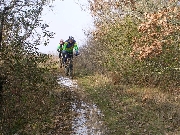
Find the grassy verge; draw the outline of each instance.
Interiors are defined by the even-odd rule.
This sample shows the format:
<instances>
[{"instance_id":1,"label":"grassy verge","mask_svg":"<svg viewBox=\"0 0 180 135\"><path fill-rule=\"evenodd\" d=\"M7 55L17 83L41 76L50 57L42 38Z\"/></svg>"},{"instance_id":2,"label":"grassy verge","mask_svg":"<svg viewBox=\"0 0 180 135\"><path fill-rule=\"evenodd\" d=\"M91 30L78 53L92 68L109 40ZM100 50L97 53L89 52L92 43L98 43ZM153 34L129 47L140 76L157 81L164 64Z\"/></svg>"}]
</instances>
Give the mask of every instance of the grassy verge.
<instances>
[{"instance_id":1,"label":"grassy verge","mask_svg":"<svg viewBox=\"0 0 180 135\"><path fill-rule=\"evenodd\" d=\"M105 123L109 129L109 134L114 135L121 135L125 134L132 135L151 135L149 134L156 135L166 135L164 134L172 135L176 135L180 134L180 97L178 93L167 93L163 92L158 89L154 88L141 88L134 86L112 85L111 80L108 78L97 74L93 76L89 76L78 78L79 85L83 88L88 95L88 97L92 99L99 107L105 116L104 119Z\"/></svg>"},{"instance_id":2,"label":"grassy verge","mask_svg":"<svg viewBox=\"0 0 180 135\"><path fill-rule=\"evenodd\" d=\"M69 100L70 94L56 83L57 75L59 75L60 69L54 66L51 70L47 70L44 68L35 68L35 71L31 72L19 72L15 70L5 83L2 88L3 88L1 95L0 108L0 134L4 135L5 134L21 134L26 135L26 134L30 135L39 134L70 134L71 130L71 121L70 102ZM18 72L20 74L14 74Z\"/></svg>"},{"instance_id":3,"label":"grassy verge","mask_svg":"<svg viewBox=\"0 0 180 135\"><path fill-rule=\"evenodd\" d=\"M70 93L62 88L58 87L51 95L48 91L42 90L31 92L26 91L22 92L17 95L12 95L11 97L9 93L5 94L10 97L4 97L2 108L3 108L3 114L0 120L0 134L22 134L26 135L43 134L70 134L71 130L71 117L72 117L70 109L71 108Z\"/></svg>"}]
</instances>

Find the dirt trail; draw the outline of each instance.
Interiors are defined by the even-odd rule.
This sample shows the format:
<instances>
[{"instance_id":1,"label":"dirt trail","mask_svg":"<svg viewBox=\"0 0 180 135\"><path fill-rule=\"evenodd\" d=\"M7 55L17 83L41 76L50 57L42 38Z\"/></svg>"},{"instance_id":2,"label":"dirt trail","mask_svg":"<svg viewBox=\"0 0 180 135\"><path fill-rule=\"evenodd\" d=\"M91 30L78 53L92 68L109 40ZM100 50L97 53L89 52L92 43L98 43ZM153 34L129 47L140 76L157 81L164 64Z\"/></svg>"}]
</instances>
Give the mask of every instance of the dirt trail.
<instances>
[{"instance_id":1,"label":"dirt trail","mask_svg":"<svg viewBox=\"0 0 180 135\"><path fill-rule=\"evenodd\" d=\"M70 90L72 100L71 103L71 109L73 117L72 118L72 131L73 129L72 135L105 135L106 129L102 120L103 115L100 110L99 110L95 104L89 103L81 98L81 97L77 91L78 90L78 86L76 81L65 77L59 77L58 82L61 86L68 88L69 92Z\"/></svg>"}]
</instances>

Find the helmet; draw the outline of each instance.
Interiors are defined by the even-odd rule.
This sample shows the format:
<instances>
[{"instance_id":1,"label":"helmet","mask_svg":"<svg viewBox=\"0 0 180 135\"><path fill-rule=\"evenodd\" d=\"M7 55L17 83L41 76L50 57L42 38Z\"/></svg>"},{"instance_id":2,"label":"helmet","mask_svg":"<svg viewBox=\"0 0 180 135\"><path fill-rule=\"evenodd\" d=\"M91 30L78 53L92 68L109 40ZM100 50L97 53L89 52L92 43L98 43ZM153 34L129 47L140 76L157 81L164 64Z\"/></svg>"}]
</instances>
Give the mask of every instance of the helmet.
<instances>
[{"instance_id":1,"label":"helmet","mask_svg":"<svg viewBox=\"0 0 180 135\"><path fill-rule=\"evenodd\" d=\"M69 40L74 40L74 37L70 36L69 35Z\"/></svg>"},{"instance_id":2,"label":"helmet","mask_svg":"<svg viewBox=\"0 0 180 135\"><path fill-rule=\"evenodd\" d=\"M61 38L60 42L64 42L63 38L62 40Z\"/></svg>"}]
</instances>

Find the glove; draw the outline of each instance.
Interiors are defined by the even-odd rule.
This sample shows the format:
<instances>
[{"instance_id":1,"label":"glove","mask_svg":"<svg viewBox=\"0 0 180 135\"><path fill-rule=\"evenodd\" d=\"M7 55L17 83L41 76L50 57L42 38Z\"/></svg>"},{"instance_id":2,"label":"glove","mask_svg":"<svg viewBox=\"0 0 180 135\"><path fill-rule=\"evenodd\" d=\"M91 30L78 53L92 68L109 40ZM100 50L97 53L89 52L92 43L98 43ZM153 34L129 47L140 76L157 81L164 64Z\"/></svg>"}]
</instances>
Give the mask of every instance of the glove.
<instances>
[{"instance_id":1,"label":"glove","mask_svg":"<svg viewBox=\"0 0 180 135\"><path fill-rule=\"evenodd\" d=\"M75 54L76 57L77 55L78 57L79 53L76 49Z\"/></svg>"}]
</instances>

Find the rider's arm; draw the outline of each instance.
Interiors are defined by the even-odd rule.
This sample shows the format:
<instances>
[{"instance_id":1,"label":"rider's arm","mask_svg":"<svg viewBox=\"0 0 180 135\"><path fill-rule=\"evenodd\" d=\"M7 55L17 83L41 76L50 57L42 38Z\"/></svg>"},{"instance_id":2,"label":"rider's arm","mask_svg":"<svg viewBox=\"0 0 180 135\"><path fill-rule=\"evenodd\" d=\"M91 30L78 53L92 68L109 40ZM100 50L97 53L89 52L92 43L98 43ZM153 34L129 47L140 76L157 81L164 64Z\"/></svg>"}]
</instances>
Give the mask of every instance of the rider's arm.
<instances>
[{"instance_id":1,"label":"rider's arm","mask_svg":"<svg viewBox=\"0 0 180 135\"><path fill-rule=\"evenodd\" d=\"M57 50L59 53L60 49L60 44L58 44Z\"/></svg>"},{"instance_id":2,"label":"rider's arm","mask_svg":"<svg viewBox=\"0 0 180 135\"><path fill-rule=\"evenodd\" d=\"M79 55L78 48L78 46L76 42L75 41L74 48L75 52L75 56Z\"/></svg>"},{"instance_id":3,"label":"rider's arm","mask_svg":"<svg viewBox=\"0 0 180 135\"><path fill-rule=\"evenodd\" d=\"M74 48L77 52L78 50L78 46L76 42L74 45Z\"/></svg>"}]
</instances>

